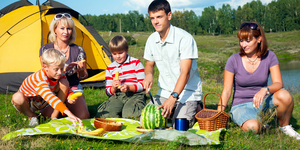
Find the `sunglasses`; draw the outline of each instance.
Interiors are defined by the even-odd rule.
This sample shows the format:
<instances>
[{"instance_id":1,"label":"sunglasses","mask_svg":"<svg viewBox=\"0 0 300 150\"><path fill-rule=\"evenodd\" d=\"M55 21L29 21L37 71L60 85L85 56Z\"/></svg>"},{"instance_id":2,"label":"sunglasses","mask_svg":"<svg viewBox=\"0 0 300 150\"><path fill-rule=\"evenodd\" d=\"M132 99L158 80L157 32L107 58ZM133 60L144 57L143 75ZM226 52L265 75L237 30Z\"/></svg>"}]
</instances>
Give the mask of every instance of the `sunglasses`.
<instances>
[{"instance_id":1,"label":"sunglasses","mask_svg":"<svg viewBox=\"0 0 300 150\"><path fill-rule=\"evenodd\" d=\"M248 27L252 29L253 30L259 30L259 28L257 24L255 23L251 23L245 22L247 23L243 23L240 28L241 29L245 27Z\"/></svg>"},{"instance_id":2,"label":"sunglasses","mask_svg":"<svg viewBox=\"0 0 300 150\"><path fill-rule=\"evenodd\" d=\"M54 19L57 20L62 18L63 17L68 18L66 19L71 19L71 15L67 13L59 13L55 15Z\"/></svg>"}]
</instances>

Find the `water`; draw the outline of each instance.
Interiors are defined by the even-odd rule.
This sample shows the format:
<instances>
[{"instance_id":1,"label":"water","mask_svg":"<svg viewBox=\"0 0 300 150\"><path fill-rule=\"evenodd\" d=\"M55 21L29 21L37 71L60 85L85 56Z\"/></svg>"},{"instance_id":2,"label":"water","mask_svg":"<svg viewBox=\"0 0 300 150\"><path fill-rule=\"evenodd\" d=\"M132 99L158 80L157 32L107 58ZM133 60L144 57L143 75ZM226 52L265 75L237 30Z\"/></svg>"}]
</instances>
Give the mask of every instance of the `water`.
<instances>
[{"instance_id":1,"label":"water","mask_svg":"<svg viewBox=\"0 0 300 150\"><path fill-rule=\"evenodd\" d=\"M284 88L291 92L300 92L300 62L299 57L298 59L288 60L280 60L280 68L282 76L283 84ZM272 84L272 81L270 77L269 76L268 85Z\"/></svg>"}]
</instances>

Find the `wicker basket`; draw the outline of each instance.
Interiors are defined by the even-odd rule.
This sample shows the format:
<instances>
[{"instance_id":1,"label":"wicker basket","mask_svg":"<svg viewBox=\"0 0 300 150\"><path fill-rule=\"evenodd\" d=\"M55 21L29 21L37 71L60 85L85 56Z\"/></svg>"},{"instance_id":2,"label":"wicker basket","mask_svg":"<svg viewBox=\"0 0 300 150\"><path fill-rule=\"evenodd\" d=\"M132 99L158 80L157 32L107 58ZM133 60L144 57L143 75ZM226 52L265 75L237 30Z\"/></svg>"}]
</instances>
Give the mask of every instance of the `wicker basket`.
<instances>
[{"instance_id":1,"label":"wicker basket","mask_svg":"<svg viewBox=\"0 0 300 150\"><path fill-rule=\"evenodd\" d=\"M214 131L221 128L226 128L229 116L225 111L224 113L223 107L221 107L221 111L219 112L216 110L209 109L205 109L205 99L208 94L214 94L218 95L221 101L221 105L222 103L222 99L219 94L215 93L208 93L204 96L203 103L203 109L196 114L195 116L198 122L199 126L199 127L201 130Z\"/></svg>"}]
</instances>

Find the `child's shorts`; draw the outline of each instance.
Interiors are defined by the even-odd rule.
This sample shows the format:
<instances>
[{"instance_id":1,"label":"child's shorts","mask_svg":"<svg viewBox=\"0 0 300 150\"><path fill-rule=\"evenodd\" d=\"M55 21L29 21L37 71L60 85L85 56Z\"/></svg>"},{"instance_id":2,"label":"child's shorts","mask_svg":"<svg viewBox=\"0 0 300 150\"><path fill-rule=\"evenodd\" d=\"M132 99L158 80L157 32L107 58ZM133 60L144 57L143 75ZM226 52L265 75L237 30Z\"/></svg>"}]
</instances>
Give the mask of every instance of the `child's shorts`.
<instances>
[{"instance_id":1,"label":"child's shorts","mask_svg":"<svg viewBox=\"0 0 300 150\"><path fill-rule=\"evenodd\" d=\"M232 121L240 126L242 126L244 122L245 122L250 119L259 119L260 121L259 112L263 112L264 114L268 110L276 107L273 102L273 94L270 94L269 96L265 98L262 104L259 108L253 107L253 102L249 102L236 105L232 107L230 112Z\"/></svg>"},{"instance_id":2,"label":"child's shorts","mask_svg":"<svg viewBox=\"0 0 300 150\"><path fill-rule=\"evenodd\" d=\"M33 113L34 112L38 110L41 110L49 106L49 105L42 97L38 96L31 96L27 97L29 101L29 103L28 101L30 109ZM15 106L13 103L12 103L16 110L19 111Z\"/></svg>"}]
</instances>

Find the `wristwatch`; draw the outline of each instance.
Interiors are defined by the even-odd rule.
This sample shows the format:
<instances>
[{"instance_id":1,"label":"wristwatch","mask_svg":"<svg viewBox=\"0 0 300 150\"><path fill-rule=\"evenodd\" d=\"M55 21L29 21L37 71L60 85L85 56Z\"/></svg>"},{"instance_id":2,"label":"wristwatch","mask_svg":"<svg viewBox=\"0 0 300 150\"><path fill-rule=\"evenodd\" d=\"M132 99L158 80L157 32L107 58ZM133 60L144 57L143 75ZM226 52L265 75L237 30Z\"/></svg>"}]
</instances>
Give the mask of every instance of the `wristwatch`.
<instances>
[{"instance_id":1,"label":"wristwatch","mask_svg":"<svg viewBox=\"0 0 300 150\"><path fill-rule=\"evenodd\" d=\"M268 87L264 87L267 89L267 95L269 95L270 94L269 89Z\"/></svg>"},{"instance_id":2,"label":"wristwatch","mask_svg":"<svg viewBox=\"0 0 300 150\"><path fill-rule=\"evenodd\" d=\"M178 101L179 98L179 94L177 92L173 92L170 94L174 97L172 98L177 98Z\"/></svg>"}]
</instances>

